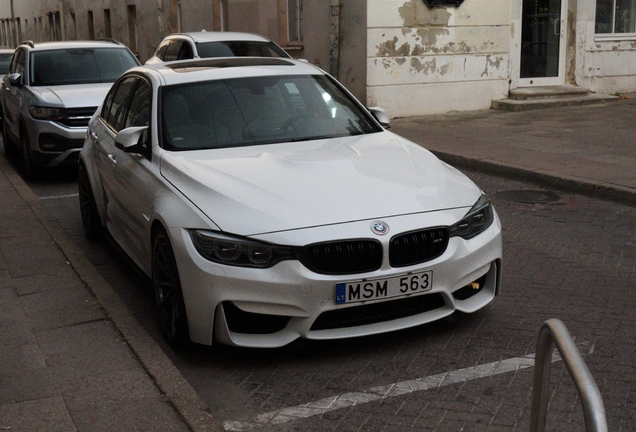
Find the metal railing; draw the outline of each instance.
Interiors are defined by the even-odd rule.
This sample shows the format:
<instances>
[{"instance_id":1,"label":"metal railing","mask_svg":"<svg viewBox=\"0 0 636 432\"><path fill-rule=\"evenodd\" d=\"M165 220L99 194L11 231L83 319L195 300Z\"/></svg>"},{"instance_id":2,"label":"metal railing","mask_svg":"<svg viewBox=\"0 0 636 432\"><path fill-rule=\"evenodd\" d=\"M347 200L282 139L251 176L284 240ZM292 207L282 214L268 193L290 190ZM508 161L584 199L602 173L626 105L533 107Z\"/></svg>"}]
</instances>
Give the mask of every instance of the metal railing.
<instances>
[{"instance_id":1,"label":"metal railing","mask_svg":"<svg viewBox=\"0 0 636 432\"><path fill-rule=\"evenodd\" d=\"M539 332L536 351L530 425L530 432L545 432L549 393L550 370L552 361L552 348L555 344L573 380L582 401L585 421L586 431L591 432L607 432L608 430L604 406L600 392L589 370L565 325L559 319L550 319L543 324Z\"/></svg>"}]
</instances>

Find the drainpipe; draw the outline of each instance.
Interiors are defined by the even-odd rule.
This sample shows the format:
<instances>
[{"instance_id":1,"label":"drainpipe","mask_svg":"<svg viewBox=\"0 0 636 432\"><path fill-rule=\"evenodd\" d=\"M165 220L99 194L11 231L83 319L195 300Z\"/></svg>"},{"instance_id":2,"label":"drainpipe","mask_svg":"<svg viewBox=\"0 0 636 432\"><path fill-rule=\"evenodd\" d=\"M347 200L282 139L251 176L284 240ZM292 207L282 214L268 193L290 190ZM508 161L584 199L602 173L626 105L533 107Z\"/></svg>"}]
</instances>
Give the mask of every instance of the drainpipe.
<instances>
[{"instance_id":1,"label":"drainpipe","mask_svg":"<svg viewBox=\"0 0 636 432\"><path fill-rule=\"evenodd\" d=\"M60 0L60 20L61 40L64 41L66 40L65 25L64 9L63 0Z\"/></svg>"},{"instance_id":2,"label":"drainpipe","mask_svg":"<svg viewBox=\"0 0 636 432\"><path fill-rule=\"evenodd\" d=\"M14 2L14 1L15 0L10 0L10 6L11 20L10 24L12 43L13 47L17 47L18 46L17 37L17 27L15 24Z\"/></svg>"},{"instance_id":3,"label":"drainpipe","mask_svg":"<svg viewBox=\"0 0 636 432\"><path fill-rule=\"evenodd\" d=\"M331 17L330 18L330 74L336 78L338 78L339 60L340 30L340 0L330 0Z\"/></svg>"},{"instance_id":4,"label":"drainpipe","mask_svg":"<svg viewBox=\"0 0 636 432\"><path fill-rule=\"evenodd\" d=\"M162 40L166 35L164 22L163 15L164 10L163 9L163 0L157 0L158 10L157 9L157 14L159 29L159 34L160 38L158 39Z\"/></svg>"}]
</instances>

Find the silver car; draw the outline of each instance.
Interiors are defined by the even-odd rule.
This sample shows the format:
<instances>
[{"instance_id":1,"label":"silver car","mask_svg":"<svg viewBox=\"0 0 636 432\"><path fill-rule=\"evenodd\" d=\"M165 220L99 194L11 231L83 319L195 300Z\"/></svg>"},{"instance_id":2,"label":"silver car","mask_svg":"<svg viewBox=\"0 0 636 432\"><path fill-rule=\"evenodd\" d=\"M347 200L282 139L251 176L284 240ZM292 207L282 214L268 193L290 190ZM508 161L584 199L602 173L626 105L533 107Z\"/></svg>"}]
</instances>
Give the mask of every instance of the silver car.
<instances>
[{"instance_id":1,"label":"silver car","mask_svg":"<svg viewBox=\"0 0 636 432\"><path fill-rule=\"evenodd\" d=\"M38 43L27 41L17 48L11 62L8 73L3 80L0 98L3 114L3 136L5 151L8 155L21 155L25 176L32 179L45 167L56 167L67 163L76 164L78 154L84 142L88 121L112 85L126 70L140 64L136 58L125 45L112 41L78 41Z\"/></svg>"},{"instance_id":2,"label":"silver car","mask_svg":"<svg viewBox=\"0 0 636 432\"><path fill-rule=\"evenodd\" d=\"M159 45L153 57L147 60L145 64L152 64L170 61L203 58L252 56L253 57L277 57L290 58L289 54L274 42L260 35L238 32L210 32L202 31L200 32L177 33L165 37Z\"/></svg>"}]
</instances>

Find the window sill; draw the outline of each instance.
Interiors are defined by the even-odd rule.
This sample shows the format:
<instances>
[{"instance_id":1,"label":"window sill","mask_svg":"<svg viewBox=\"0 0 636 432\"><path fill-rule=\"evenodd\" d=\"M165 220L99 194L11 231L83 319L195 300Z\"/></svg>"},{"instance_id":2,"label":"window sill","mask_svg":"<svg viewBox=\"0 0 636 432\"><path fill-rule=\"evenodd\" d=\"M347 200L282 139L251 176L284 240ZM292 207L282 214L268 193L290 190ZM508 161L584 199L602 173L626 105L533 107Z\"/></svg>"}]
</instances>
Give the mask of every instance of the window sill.
<instances>
[{"instance_id":1,"label":"window sill","mask_svg":"<svg viewBox=\"0 0 636 432\"><path fill-rule=\"evenodd\" d=\"M601 42L606 41L610 42L615 41L636 41L636 34L632 33L624 34L626 33L615 33L611 34L609 33L607 34L595 34L594 39L595 42Z\"/></svg>"},{"instance_id":2,"label":"window sill","mask_svg":"<svg viewBox=\"0 0 636 432\"><path fill-rule=\"evenodd\" d=\"M282 47L284 50L289 51L299 51L304 49L304 45L300 44L295 44L293 45L287 45Z\"/></svg>"}]
</instances>

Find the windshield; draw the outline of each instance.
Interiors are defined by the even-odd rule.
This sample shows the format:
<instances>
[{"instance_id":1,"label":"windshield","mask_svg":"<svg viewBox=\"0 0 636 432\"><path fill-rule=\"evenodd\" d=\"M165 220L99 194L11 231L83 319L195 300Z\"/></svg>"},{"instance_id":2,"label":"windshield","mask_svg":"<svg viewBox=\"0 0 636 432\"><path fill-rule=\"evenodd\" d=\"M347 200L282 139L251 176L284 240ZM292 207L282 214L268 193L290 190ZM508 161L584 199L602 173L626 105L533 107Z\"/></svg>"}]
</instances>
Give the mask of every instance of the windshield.
<instances>
[{"instance_id":1,"label":"windshield","mask_svg":"<svg viewBox=\"0 0 636 432\"><path fill-rule=\"evenodd\" d=\"M12 59L13 53L0 53L0 74L5 74L8 72L10 64Z\"/></svg>"},{"instance_id":2,"label":"windshield","mask_svg":"<svg viewBox=\"0 0 636 432\"><path fill-rule=\"evenodd\" d=\"M249 56L260 57L282 57L289 58L289 55L281 48L272 42L246 41L224 41L218 42L197 43L198 56L202 58L219 57Z\"/></svg>"},{"instance_id":3,"label":"windshield","mask_svg":"<svg viewBox=\"0 0 636 432\"><path fill-rule=\"evenodd\" d=\"M136 59L127 49L115 48L91 48L87 49L64 49L32 52L30 59L31 86L46 86L114 82L128 69L138 65Z\"/></svg>"},{"instance_id":4,"label":"windshield","mask_svg":"<svg viewBox=\"0 0 636 432\"><path fill-rule=\"evenodd\" d=\"M169 150L189 150L252 145L339 137L378 132L383 130L373 122L368 114L324 75L276 76L244 78L203 82L162 88L162 147Z\"/></svg>"}]
</instances>

